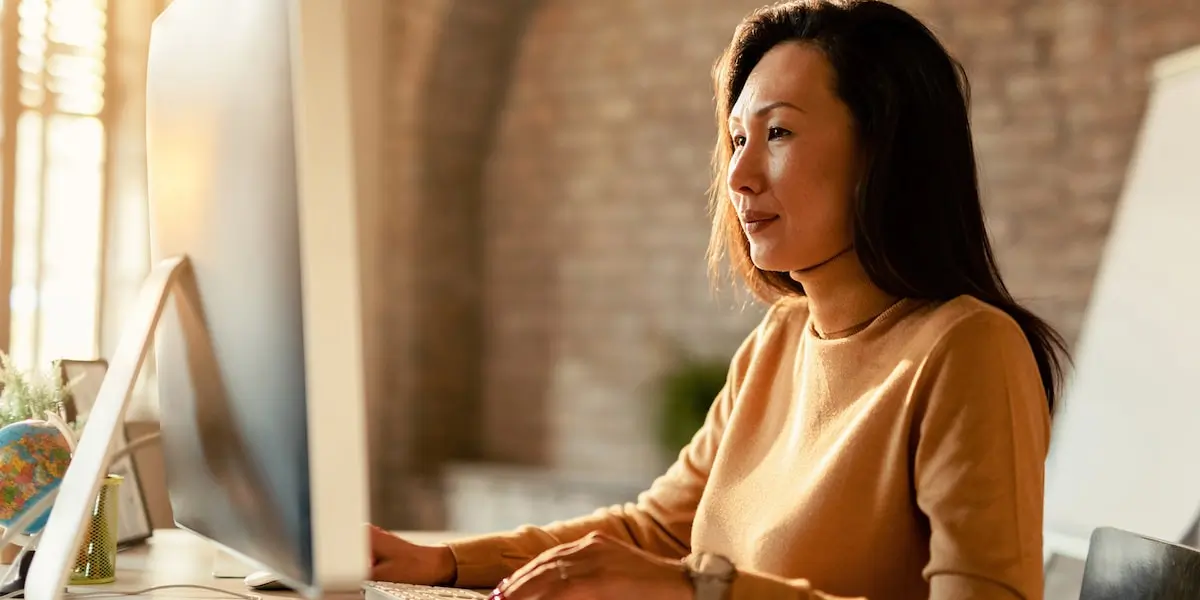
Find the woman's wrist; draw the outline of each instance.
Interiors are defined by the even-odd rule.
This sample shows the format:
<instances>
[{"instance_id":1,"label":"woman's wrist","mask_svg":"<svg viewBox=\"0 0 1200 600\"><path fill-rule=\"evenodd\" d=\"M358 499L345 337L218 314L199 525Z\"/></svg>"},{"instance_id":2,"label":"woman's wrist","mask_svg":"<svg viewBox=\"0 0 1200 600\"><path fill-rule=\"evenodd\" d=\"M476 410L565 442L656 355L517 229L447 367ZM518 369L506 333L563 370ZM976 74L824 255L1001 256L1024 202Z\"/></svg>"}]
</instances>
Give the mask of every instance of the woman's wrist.
<instances>
[{"instance_id":1,"label":"woman's wrist","mask_svg":"<svg viewBox=\"0 0 1200 600\"><path fill-rule=\"evenodd\" d=\"M457 560L450 546L442 544L434 547L437 551L437 561L434 572L438 573L438 580L434 585L447 586L451 586L457 581Z\"/></svg>"}]
</instances>

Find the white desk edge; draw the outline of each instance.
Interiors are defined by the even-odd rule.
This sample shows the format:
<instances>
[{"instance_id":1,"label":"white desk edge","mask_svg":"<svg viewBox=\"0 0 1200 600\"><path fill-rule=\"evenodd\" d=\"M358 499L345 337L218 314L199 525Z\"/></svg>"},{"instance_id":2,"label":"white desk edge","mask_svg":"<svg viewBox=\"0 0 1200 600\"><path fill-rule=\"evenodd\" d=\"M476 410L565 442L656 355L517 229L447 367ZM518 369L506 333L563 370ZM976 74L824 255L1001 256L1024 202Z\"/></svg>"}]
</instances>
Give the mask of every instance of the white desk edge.
<instances>
[{"instance_id":1,"label":"white desk edge","mask_svg":"<svg viewBox=\"0 0 1200 600\"><path fill-rule=\"evenodd\" d=\"M70 586L69 591L82 593L99 592L133 592L154 586L171 585L202 585L237 593L258 595L263 598L294 599L299 596L290 592L248 591L241 578L215 578L212 573L217 549L212 543L187 531L176 529L157 529L146 543L118 553L116 582L109 584L81 586ZM151 597L156 599L217 600L233 600L233 596L216 592L190 588L181 588L176 590L155 591ZM463 536L442 532L403 532L406 539L421 543L436 543Z\"/></svg>"}]
</instances>

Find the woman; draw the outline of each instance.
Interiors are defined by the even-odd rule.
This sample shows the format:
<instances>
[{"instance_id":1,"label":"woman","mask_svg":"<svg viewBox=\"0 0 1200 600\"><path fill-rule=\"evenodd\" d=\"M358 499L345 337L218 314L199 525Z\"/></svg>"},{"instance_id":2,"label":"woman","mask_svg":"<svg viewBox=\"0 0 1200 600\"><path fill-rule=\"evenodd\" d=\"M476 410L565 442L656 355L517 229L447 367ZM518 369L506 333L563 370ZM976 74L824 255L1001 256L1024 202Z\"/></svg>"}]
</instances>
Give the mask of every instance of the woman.
<instances>
[{"instance_id":1,"label":"woman","mask_svg":"<svg viewBox=\"0 0 1200 600\"><path fill-rule=\"evenodd\" d=\"M497 595L512 600L596 598L769 600L777 598L964 599L1042 598L1042 524L1044 463L1065 348L1058 334L1008 295L993 259L982 214L968 117L966 81L961 69L924 25L898 8L876 1L783 3L754 13L741 24L716 70L718 135L711 263L728 256L733 271L772 308L737 353L706 423L674 465L633 505L610 508L579 519L436 547L415 546L376 529L373 536L377 579L498 589Z\"/></svg>"}]
</instances>

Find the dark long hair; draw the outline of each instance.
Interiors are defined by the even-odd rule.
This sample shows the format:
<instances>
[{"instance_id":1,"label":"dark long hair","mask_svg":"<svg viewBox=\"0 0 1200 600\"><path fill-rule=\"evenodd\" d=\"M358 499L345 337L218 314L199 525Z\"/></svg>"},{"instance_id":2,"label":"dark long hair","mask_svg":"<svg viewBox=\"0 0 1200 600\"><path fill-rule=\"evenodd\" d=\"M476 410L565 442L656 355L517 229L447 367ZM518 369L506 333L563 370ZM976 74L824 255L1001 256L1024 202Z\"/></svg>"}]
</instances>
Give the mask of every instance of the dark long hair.
<instances>
[{"instance_id":1,"label":"dark long hair","mask_svg":"<svg viewBox=\"0 0 1200 600\"><path fill-rule=\"evenodd\" d=\"M728 255L731 272L745 281L756 297L769 302L783 295L804 294L803 288L786 273L763 271L752 264L747 240L727 196L725 182L733 146L727 126L729 115L753 68L772 47L785 42L805 42L822 51L835 72L835 91L851 112L865 163L853 203L853 235L857 254L874 285L897 297L944 300L967 294L1007 312L1023 330L1033 350L1052 412L1059 394L1067 352L1063 338L1048 324L1017 303L1007 290L994 259L983 216L969 116L969 86L965 71L924 24L900 8L875 0L812 0L786 2L755 11L739 25L732 41L714 69L719 137L714 157L715 176L711 190L712 234L709 251L710 266L718 275L722 259Z\"/></svg>"}]
</instances>

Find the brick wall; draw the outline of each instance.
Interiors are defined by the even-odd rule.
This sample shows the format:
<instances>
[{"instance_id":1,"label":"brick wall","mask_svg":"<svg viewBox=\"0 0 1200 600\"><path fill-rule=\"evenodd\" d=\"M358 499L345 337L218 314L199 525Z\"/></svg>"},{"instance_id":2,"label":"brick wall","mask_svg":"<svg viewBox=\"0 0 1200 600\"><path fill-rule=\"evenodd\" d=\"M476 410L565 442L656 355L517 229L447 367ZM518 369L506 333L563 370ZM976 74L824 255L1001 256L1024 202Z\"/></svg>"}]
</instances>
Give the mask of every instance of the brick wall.
<instances>
[{"instance_id":1,"label":"brick wall","mask_svg":"<svg viewBox=\"0 0 1200 600\"><path fill-rule=\"evenodd\" d=\"M436 485L430 503L430 477L444 461L479 457L482 351L482 172L491 150L490 136L509 82L508 72L531 1L470 2L423 0L383 3L382 85L380 202L364 222L365 234L376 243L365 245L378 276L369 287L368 388L374 402L371 424L373 509L378 521L399 525L436 519Z\"/></svg>"},{"instance_id":2,"label":"brick wall","mask_svg":"<svg viewBox=\"0 0 1200 600\"><path fill-rule=\"evenodd\" d=\"M713 130L709 67L745 10L731 2L701 15L689 1L658 2L652 11L640 2L582 2L569 0L544 2L526 31L485 184L487 355L485 377L486 451L489 458L528 462L545 461L570 470L597 471L661 468L655 457L653 379L665 361L664 347L675 341L710 352L729 353L758 318L757 310L735 311L709 293L703 261L708 229L705 207ZM662 21L662 15L697 13L677 22Z\"/></svg>"},{"instance_id":3,"label":"brick wall","mask_svg":"<svg viewBox=\"0 0 1200 600\"><path fill-rule=\"evenodd\" d=\"M1147 70L1155 58L1200 43L1200 0L1020 1L945 3L955 9L930 9L934 25L966 65L975 85L974 121L986 203L1001 263L1013 292L1054 323L1073 341L1077 334L1114 207L1135 140L1148 90Z\"/></svg>"},{"instance_id":4,"label":"brick wall","mask_svg":"<svg viewBox=\"0 0 1200 600\"><path fill-rule=\"evenodd\" d=\"M413 488L412 467L415 435L411 417L417 389L413 328L416 300L414 290L416 253L412 240L417 227L415 203L421 194L416 181L421 168L417 134L419 95L429 77L440 20L447 2L440 0L414 0L406 3L386 2L382 5L383 30L381 71L383 104L380 117L381 139L380 201L374 208L375 219L364 218L362 236L375 238L376 243L367 247L378 271L365 302L369 324L364 336L369 364L367 386L372 402L369 427L371 441L372 511L374 520L388 526L400 526L415 522L405 492Z\"/></svg>"},{"instance_id":5,"label":"brick wall","mask_svg":"<svg viewBox=\"0 0 1200 600\"><path fill-rule=\"evenodd\" d=\"M424 0L386 3L383 146L383 202L370 235L378 236L379 296L372 353L380 362L374 438L377 520L399 524L421 519L399 510L417 477L446 459L486 459L640 477L662 467L653 436L654 382L675 342L703 354L728 355L762 313L709 291L702 262L707 233L704 200L713 132L709 68L742 16L765 0L605 0ZM902 4L925 18L966 66L975 86L973 115L987 210L1002 267L1013 292L1075 339L1145 101L1147 66L1159 56L1200 42L1200 0L911 0Z\"/></svg>"}]
</instances>

